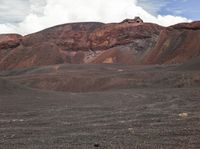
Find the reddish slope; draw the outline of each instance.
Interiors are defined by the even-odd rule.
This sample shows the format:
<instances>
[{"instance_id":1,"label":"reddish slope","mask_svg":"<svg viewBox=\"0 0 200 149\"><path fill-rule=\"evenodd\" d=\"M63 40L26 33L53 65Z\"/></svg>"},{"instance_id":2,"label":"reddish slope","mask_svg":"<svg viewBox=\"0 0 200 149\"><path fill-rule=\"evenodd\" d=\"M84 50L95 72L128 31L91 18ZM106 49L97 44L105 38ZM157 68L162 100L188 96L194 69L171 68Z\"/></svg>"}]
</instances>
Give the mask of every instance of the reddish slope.
<instances>
[{"instance_id":1,"label":"reddish slope","mask_svg":"<svg viewBox=\"0 0 200 149\"><path fill-rule=\"evenodd\" d=\"M35 48L31 47L27 47L25 48L22 46L19 47L11 51L3 60L0 65L0 69L4 69L2 70L8 69L26 67L35 66L39 66L57 64L64 63L66 58L65 57L65 53L63 54L56 45L50 43L50 44L43 43L45 44L37 45L36 44Z\"/></svg>"},{"instance_id":2,"label":"reddish slope","mask_svg":"<svg viewBox=\"0 0 200 149\"><path fill-rule=\"evenodd\" d=\"M95 39L92 43L104 49L107 42L109 46L110 47L107 46L108 49L101 54L90 63L113 63L134 64L140 64L141 60L141 56L147 51L154 47L158 38L160 32L163 28L159 26L154 24L144 23L136 25L134 23L132 24L128 24L124 23L124 24L107 25L104 29L98 29L96 34L94 35ZM97 34L100 33L100 35Z\"/></svg>"},{"instance_id":3,"label":"reddish slope","mask_svg":"<svg viewBox=\"0 0 200 149\"><path fill-rule=\"evenodd\" d=\"M171 26L172 28L177 29L186 29L195 30L199 30L200 28L200 21L194 21L196 22L188 23L182 23Z\"/></svg>"},{"instance_id":4,"label":"reddish slope","mask_svg":"<svg viewBox=\"0 0 200 149\"><path fill-rule=\"evenodd\" d=\"M22 36L17 34L0 34L0 61L13 49L20 45L21 39L22 41Z\"/></svg>"},{"instance_id":5,"label":"reddish slope","mask_svg":"<svg viewBox=\"0 0 200 149\"><path fill-rule=\"evenodd\" d=\"M140 56L147 50L152 48L155 44L158 37L160 31L163 27L153 24L142 23L134 21L130 22L125 21L121 23L106 24L93 22L89 23L75 23L62 25L47 29L37 33L29 35L24 37L20 45L10 53L1 61L0 65L0 69L8 69L25 67L57 64L68 63L101 63L107 62L110 57L118 57L112 62L119 63L134 64ZM110 55L105 54L111 50L108 49L115 47L112 51ZM122 54L124 56L121 58Z\"/></svg>"},{"instance_id":6,"label":"reddish slope","mask_svg":"<svg viewBox=\"0 0 200 149\"><path fill-rule=\"evenodd\" d=\"M181 63L191 59L200 55L200 22L184 23L179 24L166 28L154 24L139 22L133 19L134 20L126 20L120 23L104 24L95 22L66 24L57 26L23 37L17 35L9 36L10 38L4 35L0 36L0 47L0 70L36 66L41 66L68 63L72 64L93 63L111 63L134 64L164 64Z\"/></svg>"},{"instance_id":7,"label":"reddish slope","mask_svg":"<svg viewBox=\"0 0 200 149\"><path fill-rule=\"evenodd\" d=\"M147 64L158 64L156 63L162 64L166 64L181 63L191 59L200 55L200 22L195 22L193 23L184 23L169 27L161 31L158 42L154 48L145 54L144 61Z\"/></svg>"},{"instance_id":8,"label":"reddish slope","mask_svg":"<svg viewBox=\"0 0 200 149\"><path fill-rule=\"evenodd\" d=\"M90 45L90 41L89 37L90 33L94 31L96 28L100 27L105 24L101 23L92 22L90 23L74 23L61 25L50 28L34 34L29 35L24 37L22 44L26 47L30 46L34 48L35 45L37 45L45 43L51 43L56 45L63 50L67 51L72 50L86 50L88 49Z\"/></svg>"}]
</instances>

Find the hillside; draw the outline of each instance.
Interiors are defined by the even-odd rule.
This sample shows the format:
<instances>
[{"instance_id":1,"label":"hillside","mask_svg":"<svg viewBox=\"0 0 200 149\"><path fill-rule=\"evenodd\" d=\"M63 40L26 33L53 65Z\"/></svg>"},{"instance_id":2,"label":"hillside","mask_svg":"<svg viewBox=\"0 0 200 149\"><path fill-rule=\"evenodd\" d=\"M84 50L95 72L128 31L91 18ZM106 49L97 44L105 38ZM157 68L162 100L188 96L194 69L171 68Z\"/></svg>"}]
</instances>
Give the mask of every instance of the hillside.
<instances>
[{"instance_id":1,"label":"hillside","mask_svg":"<svg viewBox=\"0 0 200 149\"><path fill-rule=\"evenodd\" d=\"M0 69L4 70L16 68L21 68L35 66L42 66L67 63L70 64L82 64L113 63L133 65L144 64L175 64L184 62L200 55L200 22L187 23L183 23L172 26L166 28L155 24L145 23L140 19L136 18L137 19L127 19L122 22L118 23L105 24L96 22L78 23L65 24L46 29L42 31L33 34L27 35L23 37L19 35L0 35Z\"/></svg>"}]
</instances>

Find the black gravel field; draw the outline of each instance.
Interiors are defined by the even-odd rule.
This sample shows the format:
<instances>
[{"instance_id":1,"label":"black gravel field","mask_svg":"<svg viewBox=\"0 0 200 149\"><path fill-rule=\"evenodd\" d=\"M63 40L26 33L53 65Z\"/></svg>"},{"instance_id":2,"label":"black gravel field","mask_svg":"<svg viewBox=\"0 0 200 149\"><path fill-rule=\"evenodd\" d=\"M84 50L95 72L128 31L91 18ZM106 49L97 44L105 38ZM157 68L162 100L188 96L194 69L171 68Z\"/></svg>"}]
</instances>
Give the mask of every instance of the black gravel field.
<instances>
[{"instance_id":1,"label":"black gravel field","mask_svg":"<svg viewBox=\"0 0 200 149\"><path fill-rule=\"evenodd\" d=\"M179 66L146 66L142 67L136 66L110 65L63 65L61 66L51 66L38 68L15 70L0 73L0 149L96 149L94 148L105 149L200 149L200 70L193 70L179 69Z\"/></svg>"}]
</instances>

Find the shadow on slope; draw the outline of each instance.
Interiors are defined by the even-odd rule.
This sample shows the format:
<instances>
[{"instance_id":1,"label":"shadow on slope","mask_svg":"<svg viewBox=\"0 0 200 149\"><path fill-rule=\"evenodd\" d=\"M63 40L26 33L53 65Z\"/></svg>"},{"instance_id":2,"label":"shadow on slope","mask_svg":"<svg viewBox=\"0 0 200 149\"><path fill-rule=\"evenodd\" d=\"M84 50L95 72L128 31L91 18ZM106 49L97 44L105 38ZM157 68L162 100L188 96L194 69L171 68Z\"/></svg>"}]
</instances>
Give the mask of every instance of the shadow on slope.
<instances>
[{"instance_id":1,"label":"shadow on slope","mask_svg":"<svg viewBox=\"0 0 200 149\"><path fill-rule=\"evenodd\" d=\"M96 65L66 65L57 65L42 67L36 67L25 69L18 69L10 71L7 71L0 73L0 77L1 76L22 85L33 88L45 90L63 91L70 92L90 92L103 91L123 89L140 88L172 88L195 87L200 86L200 71L192 71L188 72L179 71L180 66L174 65L163 65L141 66L113 65L106 64Z\"/></svg>"}]
</instances>

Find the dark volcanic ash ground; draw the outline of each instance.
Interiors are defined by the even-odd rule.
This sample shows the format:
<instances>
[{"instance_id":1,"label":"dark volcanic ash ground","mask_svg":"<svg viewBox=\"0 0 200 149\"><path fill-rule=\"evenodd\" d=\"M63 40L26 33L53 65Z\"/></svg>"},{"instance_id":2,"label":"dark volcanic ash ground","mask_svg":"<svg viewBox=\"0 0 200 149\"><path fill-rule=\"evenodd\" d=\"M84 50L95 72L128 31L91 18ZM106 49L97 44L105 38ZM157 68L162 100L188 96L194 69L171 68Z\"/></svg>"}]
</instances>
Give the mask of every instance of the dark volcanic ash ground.
<instances>
[{"instance_id":1,"label":"dark volcanic ash ground","mask_svg":"<svg viewBox=\"0 0 200 149\"><path fill-rule=\"evenodd\" d=\"M114 65L66 65L39 67L1 72L0 87L0 148L5 149L19 149L70 148L74 149L81 148L102 148L121 149L144 148L153 149L157 148L162 149L167 149L171 148L184 149L200 148L200 74L199 69L188 70L188 67L194 66L198 63L197 61L182 65L164 66L160 65L152 66L136 66ZM63 75L68 76L62 81L57 81L62 79ZM44 83L39 83L40 78L43 78ZM98 80L106 77L104 82ZM56 80L57 83L47 80ZM59 82L63 88L59 88ZM78 86L68 87L74 84Z\"/></svg>"}]
</instances>

